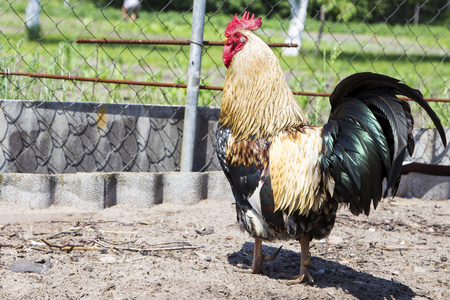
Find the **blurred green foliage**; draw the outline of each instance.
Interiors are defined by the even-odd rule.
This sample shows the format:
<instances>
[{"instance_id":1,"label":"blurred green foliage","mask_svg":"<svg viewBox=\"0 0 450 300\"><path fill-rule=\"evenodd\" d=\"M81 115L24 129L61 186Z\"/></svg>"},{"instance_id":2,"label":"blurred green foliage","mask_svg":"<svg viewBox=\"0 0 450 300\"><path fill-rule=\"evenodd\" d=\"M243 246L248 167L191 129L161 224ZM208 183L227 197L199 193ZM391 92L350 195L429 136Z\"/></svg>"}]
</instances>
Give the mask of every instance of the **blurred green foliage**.
<instances>
[{"instance_id":1,"label":"blurred green foliage","mask_svg":"<svg viewBox=\"0 0 450 300\"><path fill-rule=\"evenodd\" d=\"M309 0L308 17L317 17L321 7L325 4L327 20L363 21L373 23L381 22L391 24L403 24L414 17L416 5L420 7L419 23L442 22L447 22L450 17L450 10L448 7L448 0L434 0L430 1L416 0L392 1L384 0L380 1L362 0ZM266 16L275 14L282 18L288 18L291 14L289 1L269 0L254 1L230 0L223 1L211 0L206 0L206 7L207 13L221 12L230 15L238 14L244 11L248 11L256 15ZM150 12L163 11L187 11L191 9L193 1L179 0L151 0L146 2L142 9ZM120 7L123 1L100 0L90 0L98 7Z\"/></svg>"}]
</instances>

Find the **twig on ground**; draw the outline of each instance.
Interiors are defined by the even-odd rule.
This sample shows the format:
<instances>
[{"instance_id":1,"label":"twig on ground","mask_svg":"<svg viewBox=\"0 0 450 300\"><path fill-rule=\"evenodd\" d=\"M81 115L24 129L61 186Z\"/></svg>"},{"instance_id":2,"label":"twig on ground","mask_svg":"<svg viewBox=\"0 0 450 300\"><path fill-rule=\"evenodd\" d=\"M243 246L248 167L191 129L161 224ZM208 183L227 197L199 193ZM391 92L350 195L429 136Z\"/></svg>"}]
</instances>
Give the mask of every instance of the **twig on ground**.
<instances>
[{"instance_id":1,"label":"twig on ground","mask_svg":"<svg viewBox=\"0 0 450 300\"><path fill-rule=\"evenodd\" d=\"M75 221L74 221L70 220L72 221L66 220L53 220L49 222L54 223L68 223L77 222Z\"/></svg>"},{"instance_id":2,"label":"twig on ground","mask_svg":"<svg viewBox=\"0 0 450 300\"><path fill-rule=\"evenodd\" d=\"M142 248L122 247L110 247L101 243L98 241L94 241L94 243L98 244L105 248L110 249L114 249L119 251L123 251L138 252L143 253L157 251L168 251L181 250L196 249L204 247L205 246L192 246L190 243L186 242L166 242L154 244L150 244L146 242L143 242L151 247L152 248L148 248L140 249Z\"/></svg>"},{"instance_id":3,"label":"twig on ground","mask_svg":"<svg viewBox=\"0 0 450 300\"><path fill-rule=\"evenodd\" d=\"M45 238L47 239L51 239L63 234L72 234L77 233L83 230L88 227L84 226L87 224L83 224L83 226L79 227L75 227L63 230L50 235Z\"/></svg>"},{"instance_id":4,"label":"twig on ground","mask_svg":"<svg viewBox=\"0 0 450 300\"><path fill-rule=\"evenodd\" d=\"M23 236L23 235L21 231L17 231L16 233L20 238L23 244L27 247L29 247L28 243Z\"/></svg>"},{"instance_id":5,"label":"twig on ground","mask_svg":"<svg viewBox=\"0 0 450 300\"><path fill-rule=\"evenodd\" d=\"M412 247L400 246L390 246L388 245L384 246L374 245L374 247L382 250L391 251L397 251L414 250L418 250L416 249L425 250L434 250L437 248L433 247L422 247L416 246Z\"/></svg>"},{"instance_id":6,"label":"twig on ground","mask_svg":"<svg viewBox=\"0 0 450 300\"><path fill-rule=\"evenodd\" d=\"M103 230L99 230L102 234L104 233L108 233L123 234L134 234L132 235L136 234L136 232L122 231L113 231Z\"/></svg>"},{"instance_id":7,"label":"twig on ground","mask_svg":"<svg viewBox=\"0 0 450 300\"><path fill-rule=\"evenodd\" d=\"M93 240L93 243L100 245L102 248L103 249L112 250L110 249L115 250L121 253L123 252L123 249L113 246L109 246L104 244L99 241L95 240Z\"/></svg>"},{"instance_id":8,"label":"twig on ground","mask_svg":"<svg viewBox=\"0 0 450 300\"><path fill-rule=\"evenodd\" d=\"M30 249L44 252L48 252L49 250L48 249L44 249L39 247L30 247Z\"/></svg>"},{"instance_id":9,"label":"twig on ground","mask_svg":"<svg viewBox=\"0 0 450 300\"><path fill-rule=\"evenodd\" d=\"M192 244L188 242L184 241L163 242L159 243L151 244L145 241L144 242L145 244L150 247L157 247L161 248L168 247L187 246L192 246Z\"/></svg>"},{"instance_id":10,"label":"twig on ground","mask_svg":"<svg viewBox=\"0 0 450 300\"><path fill-rule=\"evenodd\" d=\"M149 251L147 252L156 251L167 251L180 250L197 249L205 247L203 246L181 246L177 247L170 247L152 248L145 249L133 248L115 248L125 250L132 252L140 252Z\"/></svg>"},{"instance_id":11,"label":"twig on ground","mask_svg":"<svg viewBox=\"0 0 450 300\"><path fill-rule=\"evenodd\" d=\"M115 242L109 241L103 238L102 240L101 238L102 242L104 242L111 245L122 245L127 244L134 243L138 240L127 241L123 242Z\"/></svg>"},{"instance_id":12,"label":"twig on ground","mask_svg":"<svg viewBox=\"0 0 450 300\"><path fill-rule=\"evenodd\" d=\"M10 226L10 223L8 223L6 224L0 228L0 231L4 230L6 227Z\"/></svg>"},{"instance_id":13,"label":"twig on ground","mask_svg":"<svg viewBox=\"0 0 450 300\"><path fill-rule=\"evenodd\" d=\"M114 220L107 220L103 221L98 221L95 223L116 223L126 226L130 226L134 224L132 223L127 223Z\"/></svg>"},{"instance_id":14,"label":"twig on ground","mask_svg":"<svg viewBox=\"0 0 450 300\"><path fill-rule=\"evenodd\" d=\"M91 226L92 230L93 228L96 234L96 238L99 239L103 240L104 239L102 235L99 231L97 227L98 226L96 226L92 224L91 224L90 228Z\"/></svg>"},{"instance_id":15,"label":"twig on ground","mask_svg":"<svg viewBox=\"0 0 450 300\"><path fill-rule=\"evenodd\" d=\"M57 248L63 251L82 250L99 250L103 249L95 246L87 246L82 244L78 244L72 245L71 244L61 245L51 244L47 241L43 239L41 239L41 241L51 248Z\"/></svg>"},{"instance_id":16,"label":"twig on ground","mask_svg":"<svg viewBox=\"0 0 450 300\"><path fill-rule=\"evenodd\" d=\"M117 247L117 245L130 243L128 242L118 243L114 243L107 241L103 240L99 241L94 239L89 242L92 243L99 245L100 246L87 246L87 244L67 244L63 245L53 244L44 239L41 239L42 242L46 244L50 248L56 248L62 251L83 250L100 250L104 249L109 250L114 250L120 252L126 251L144 253L156 251L169 251L180 250L199 249L205 246L193 246L187 242L166 242L154 244L145 243L151 247L150 248L140 249L142 248L124 247Z\"/></svg>"}]
</instances>

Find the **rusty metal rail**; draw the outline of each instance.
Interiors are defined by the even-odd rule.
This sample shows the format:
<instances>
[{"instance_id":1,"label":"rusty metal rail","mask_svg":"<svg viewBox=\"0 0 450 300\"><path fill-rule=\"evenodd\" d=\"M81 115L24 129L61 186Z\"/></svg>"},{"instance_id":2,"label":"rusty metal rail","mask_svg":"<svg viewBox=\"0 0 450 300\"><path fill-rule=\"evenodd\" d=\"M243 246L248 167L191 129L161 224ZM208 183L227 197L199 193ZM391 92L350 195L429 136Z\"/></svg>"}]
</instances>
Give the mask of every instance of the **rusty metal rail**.
<instances>
[{"instance_id":1,"label":"rusty metal rail","mask_svg":"<svg viewBox=\"0 0 450 300\"><path fill-rule=\"evenodd\" d=\"M110 39L102 38L98 39L92 38L93 39L87 38L80 38L76 40L76 43L95 44L134 44L145 45L143 44L152 45L190 45L192 41L188 40L155 40L133 39ZM298 47L298 44L292 43L266 43L270 47ZM225 45L225 42L219 41L203 41L203 46L221 46Z\"/></svg>"},{"instance_id":2,"label":"rusty metal rail","mask_svg":"<svg viewBox=\"0 0 450 300\"><path fill-rule=\"evenodd\" d=\"M16 72L4 71L0 71L0 75L7 76L27 76L33 78L42 78L63 80L76 81L91 82L98 83L121 84L133 85L146 86L163 87L174 88L187 88L187 84L169 83L152 82L140 81L126 80L114 79L107 79L87 77L74 76L68 75L58 75L48 74L34 73ZM330 93L307 92L303 92L293 91L293 95L316 97L329 97ZM200 85L199 88L205 90L211 90L222 91L224 87L216 86L212 86ZM427 101L432 102L450 102L450 99L440 98L423 98ZM405 100L410 100L409 98L403 97L399 97L400 99Z\"/></svg>"}]
</instances>

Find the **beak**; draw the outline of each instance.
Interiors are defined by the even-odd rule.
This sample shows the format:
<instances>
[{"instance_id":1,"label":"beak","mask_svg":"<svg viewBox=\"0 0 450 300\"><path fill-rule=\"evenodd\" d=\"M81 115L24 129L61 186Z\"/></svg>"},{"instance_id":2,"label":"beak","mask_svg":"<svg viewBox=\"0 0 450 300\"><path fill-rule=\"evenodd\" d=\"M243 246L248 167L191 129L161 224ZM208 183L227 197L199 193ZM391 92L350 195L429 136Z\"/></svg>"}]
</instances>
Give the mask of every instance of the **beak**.
<instances>
[{"instance_id":1,"label":"beak","mask_svg":"<svg viewBox=\"0 0 450 300\"><path fill-rule=\"evenodd\" d=\"M225 36L222 41L226 43L228 40L227 36L226 38Z\"/></svg>"}]
</instances>

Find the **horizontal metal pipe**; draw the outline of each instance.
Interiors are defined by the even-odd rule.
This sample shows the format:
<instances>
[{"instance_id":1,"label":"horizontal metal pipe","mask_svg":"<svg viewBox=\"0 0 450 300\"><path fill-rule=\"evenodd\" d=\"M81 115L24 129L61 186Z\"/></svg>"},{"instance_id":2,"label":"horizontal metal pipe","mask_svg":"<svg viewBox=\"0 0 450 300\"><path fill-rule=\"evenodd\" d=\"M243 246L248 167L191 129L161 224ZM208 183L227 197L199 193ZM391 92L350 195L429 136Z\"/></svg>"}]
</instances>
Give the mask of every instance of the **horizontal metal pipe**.
<instances>
[{"instance_id":1,"label":"horizontal metal pipe","mask_svg":"<svg viewBox=\"0 0 450 300\"><path fill-rule=\"evenodd\" d=\"M0 71L0 75L7 76L26 76L34 78L43 78L64 80L77 81L83 81L99 83L122 84L132 85L149 86L161 87L178 88L187 88L187 84L169 83L152 82L140 81L126 80L112 79L106 79L85 77L66 75L43 74L37 73L15 72L4 71ZM329 97L331 93L305 92L301 92L293 91L294 95L304 96L319 97ZM199 89L207 90L211 90L222 91L224 87L216 86L212 86L200 85ZM450 102L450 99L446 98L425 98L423 99L429 102ZM399 97L399 99L404 100L410 100L409 98L403 97Z\"/></svg>"},{"instance_id":2,"label":"horizontal metal pipe","mask_svg":"<svg viewBox=\"0 0 450 300\"><path fill-rule=\"evenodd\" d=\"M154 40L132 39L108 39L104 38L96 39L82 38L76 39L76 43L83 43L106 44L136 44L167 45L190 45L192 41L188 40ZM291 43L266 43L270 47L297 47L299 44ZM225 45L225 42L219 41L203 41L203 46L221 46Z\"/></svg>"}]
</instances>

